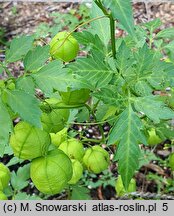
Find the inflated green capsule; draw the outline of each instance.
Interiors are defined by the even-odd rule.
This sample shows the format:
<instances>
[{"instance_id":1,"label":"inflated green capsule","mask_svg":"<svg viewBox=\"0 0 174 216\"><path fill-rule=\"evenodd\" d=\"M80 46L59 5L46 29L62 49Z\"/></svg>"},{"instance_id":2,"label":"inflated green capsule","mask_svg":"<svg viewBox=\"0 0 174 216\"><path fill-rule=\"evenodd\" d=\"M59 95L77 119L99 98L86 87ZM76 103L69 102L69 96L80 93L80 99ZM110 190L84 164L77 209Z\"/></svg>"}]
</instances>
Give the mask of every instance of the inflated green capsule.
<instances>
[{"instance_id":1,"label":"inflated green capsule","mask_svg":"<svg viewBox=\"0 0 174 216\"><path fill-rule=\"evenodd\" d=\"M79 45L76 39L71 35L68 34L70 33L63 31L65 32L60 32L56 34L54 38L51 40L50 45L50 52L51 56L55 59L60 59L65 62L67 62L71 61L76 58L77 55L79 50Z\"/></svg>"},{"instance_id":2,"label":"inflated green capsule","mask_svg":"<svg viewBox=\"0 0 174 216\"><path fill-rule=\"evenodd\" d=\"M0 192L0 200L8 200L7 196L1 191Z\"/></svg>"},{"instance_id":3,"label":"inflated green capsule","mask_svg":"<svg viewBox=\"0 0 174 216\"><path fill-rule=\"evenodd\" d=\"M148 145L153 146L158 144L162 142L163 141L156 133L156 132L155 128L150 128L152 129L148 130L148 141L147 139Z\"/></svg>"},{"instance_id":4,"label":"inflated green capsule","mask_svg":"<svg viewBox=\"0 0 174 216\"><path fill-rule=\"evenodd\" d=\"M74 138L70 138L72 139L69 139L65 141L62 143L61 144L59 147L59 149L60 149L72 159L76 159L80 161L82 161L83 156L85 151L84 150L83 144L78 140Z\"/></svg>"},{"instance_id":5,"label":"inflated green capsule","mask_svg":"<svg viewBox=\"0 0 174 216\"><path fill-rule=\"evenodd\" d=\"M109 153L101 147L99 146L94 146L92 147L87 149L83 158L83 162L84 164L87 168L90 171L97 174L107 169L109 165Z\"/></svg>"},{"instance_id":6,"label":"inflated green capsule","mask_svg":"<svg viewBox=\"0 0 174 216\"><path fill-rule=\"evenodd\" d=\"M72 169L72 163L68 156L62 151L58 149L54 149L56 150L49 151L47 155L44 157L40 157L35 159L31 162L30 173L31 178L33 182L37 189L43 193L52 195L61 192L68 183L72 177L73 170Z\"/></svg>"},{"instance_id":7,"label":"inflated green capsule","mask_svg":"<svg viewBox=\"0 0 174 216\"><path fill-rule=\"evenodd\" d=\"M8 168L2 163L0 163L0 191L1 191L8 186L8 184L10 180L10 172Z\"/></svg>"},{"instance_id":8,"label":"inflated green capsule","mask_svg":"<svg viewBox=\"0 0 174 216\"><path fill-rule=\"evenodd\" d=\"M117 196L121 197L119 196L123 196L127 193L135 192L136 190L136 183L135 179L132 178L128 187L128 190L126 191L123 185L122 179L120 175L119 175L116 181L115 188L117 195Z\"/></svg>"},{"instance_id":9,"label":"inflated green capsule","mask_svg":"<svg viewBox=\"0 0 174 216\"><path fill-rule=\"evenodd\" d=\"M33 159L40 156L45 155L51 142L51 140L50 135L46 132L40 129L33 126L26 122L19 122L14 128L14 133L11 135L10 140L10 144L13 150L15 156L19 158L29 160L29 159Z\"/></svg>"},{"instance_id":10,"label":"inflated green capsule","mask_svg":"<svg viewBox=\"0 0 174 216\"><path fill-rule=\"evenodd\" d=\"M72 159L71 161L72 161L73 174L71 180L67 183L71 184L75 184L79 181L83 174L83 167L81 163L77 160Z\"/></svg>"},{"instance_id":11,"label":"inflated green capsule","mask_svg":"<svg viewBox=\"0 0 174 216\"><path fill-rule=\"evenodd\" d=\"M56 133L50 133L52 145L53 144L56 146L61 146L59 145L67 139L67 128L65 128L60 131Z\"/></svg>"},{"instance_id":12,"label":"inflated green capsule","mask_svg":"<svg viewBox=\"0 0 174 216\"><path fill-rule=\"evenodd\" d=\"M70 113L68 109L53 109L52 111L48 113L44 112L42 113L41 120L43 127L43 129L49 133L56 133L60 131L65 127L66 123L67 122L69 117L69 113Z\"/></svg>"}]
</instances>

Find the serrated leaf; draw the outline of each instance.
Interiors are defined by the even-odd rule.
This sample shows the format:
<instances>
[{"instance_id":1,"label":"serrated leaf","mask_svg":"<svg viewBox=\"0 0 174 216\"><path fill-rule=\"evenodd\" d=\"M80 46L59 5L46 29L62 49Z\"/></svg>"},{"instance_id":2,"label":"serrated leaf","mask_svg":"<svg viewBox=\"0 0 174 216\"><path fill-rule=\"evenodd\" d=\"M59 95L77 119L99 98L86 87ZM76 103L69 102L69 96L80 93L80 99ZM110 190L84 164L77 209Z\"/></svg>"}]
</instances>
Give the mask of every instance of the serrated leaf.
<instances>
[{"instance_id":1,"label":"serrated leaf","mask_svg":"<svg viewBox=\"0 0 174 216\"><path fill-rule=\"evenodd\" d=\"M49 55L49 51L50 47L48 45L41 47L42 46L38 46L34 49L29 51L25 57L24 60L24 67L26 71L33 71L38 69L42 66L43 66L47 59L48 59Z\"/></svg>"},{"instance_id":2,"label":"serrated leaf","mask_svg":"<svg viewBox=\"0 0 174 216\"><path fill-rule=\"evenodd\" d=\"M174 28L173 27L171 28L167 28L159 32L155 37L156 38L160 39L158 38L165 38L163 39L167 38L172 39L174 38Z\"/></svg>"},{"instance_id":3,"label":"serrated leaf","mask_svg":"<svg viewBox=\"0 0 174 216\"><path fill-rule=\"evenodd\" d=\"M91 49L95 50L99 53L100 53L101 56L105 56L106 52L106 48L103 43L98 36L99 35L94 35L90 32L86 31L82 31L84 32L80 32L74 33L75 38L77 39L78 43L83 45L88 49L86 50L91 50Z\"/></svg>"},{"instance_id":4,"label":"serrated leaf","mask_svg":"<svg viewBox=\"0 0 174 216\"><path fill-rule=\"evenodd\" d=\"M134 105L136 110L143 113L150 119L156 123L159 123L161 119L162 120L166 120L174 118L174 111L167 107L165 103L159 100L159 96L149 96L145 97L137 97L135 100Z\"/></svg>"},{"instance_id":5,"label":"serrated leaf","mask_svg":"<svg viewBox=\"0 0 174 216\"><path fill-rule=\"evenodd\" d=\"M166 63L166 67L164 71L166 72L168 81L170 84L172 88L174 85L174 64L172 63Z\"/></svg>"},{"instance_id":6,"label":"serrated leaf","mask_svg":"<svg viewBox=\"0 0 174 216\"><path fill-rule=\"evenodd\" d=\"M5 150L5 146L7 145L9 137L9 133L12 131L12 122L9 114L4 103L2 101L0 97L0 126L1 124L0 131L0 156L2 157L3 155Z\"/></svg>"},{"instance_id":7,"label":"serrated leaf","mask_svg":"<svg viewBox=\"0 0 174 216\"><path fill-rule=\"evenodd\" d=\"M167 44L167 45L162 48L166 49L170 50L168 51L174 52L173 50L174 48L174 41L171 41L171 42Z\"/></svg>"},{"instance_id":8,"label":"serrated leaf","mask_svg":"<svg viewBox=\"0 0 174 216\"><path fill-rule=\"evenodd\" d=\"M18 90L13 90L15 91L7 91L6 97L7 101L7 103L15 113L18 113L23 120L28 122L33 125L37 127L41 127L41 122L40 118L41 114L41 111L39 107L39 101L32 95L26 93L26 92Z\"/></svg>"},{"instance_id":9,"label":"serrated leaf","mask_svg":"<svg viewBox=\"0 0 174 216\"><path fill-rule=\"evenodd\" d=\"M91 23L92 31L93 33L97 34L103 43L104 43L104 44L106 48L110 39L110 28L109 21L108 17L105 18L99 19L94 21L94 22ZM98 17L103 16L103 13L94 2L92 5L91 11L90 9L91 14L91 18L95 18Z\"/></svg>"},{"instance_id":10,"label":"serrated leaf","mask_svg":"<svg viewBox=\"0 0 174 216\"><path fill-rule=\"evenodd\" d=\"M13 170L11 177L11 183L13 188L18 191L19 190L20 190L26 187L28 184L29 183L28 180L30 177L30 164L26 164L28 165L24 165L24 166L19 168L16 173Z\"/></svg>"},{"instance_id":11,"label":"serrated leaf","mask_svg":"<svg viewBox=\"0 0 174 216\"><path fill-rule=\"evenodd\" d=\"M151 33L152 33L158 28L162 25L162 23L160 19L158 18L156 19L155 19L151 21L144 24L144 25L150 32Z\"/></svg>"},{"instance_id":12,"label":"serrated leaf","mask_svg":"<svg viewBox=\"0 0 174 216\"><path fill-rule=\"evenodd\" d=\"M142 96L144 96L151 95L153 91L153 88L145 81L139 81L134 85L132 87L134 91L135 91L137 95Z\"/></svg>"},{"instance_id":13,"label":"serrated leaf","mask_svg":"<svg viewBox=\"0 0 174 216\"><path fill-rule=\"evenodd\" d=\"M114 72L114 71L111 70L109 66L103 62L99 55L96 55L92 57L94 58L85 58L79 59L75 62L70 64L69 67L70 68L72 69L74 73L80 75L84 80L88 80L89 83L95 88L105 87L111 80L113 76Z\"/></svg>"},{"instance_id":14,"label":"serrated leaf","mask_svg":"<svg viewBox=\"0 0 174 216\"><path fill-rule=\"evenodd\" d=\"M134 111L133 112L132 108L130 104L120 115L118 118L109 135L108 144L112 144L118 142L119 142L117 151L116 152L116 158L118 161L118 170L121 175L123 182L124 185L126 189L128 188L130 181L133 176L135 171L138 167L138 163L140 152L139 146L138 144L142 143L146 144L146 139L144 135L141 130L143 126L141 121Z\"/></svg>"},{"instance_id":15,"label":"serrated leaf","mask_svg":"<svg viewBox=\"0 0 174 216\"><path fill-rule=\"evenodd\" d=\"M16 194L14 198L14 200L43 200L38 196L34 195L30 195L24 192L20 192Z\"/></svg>"},{"instance_id":16,"label":"serrated leaf","mask_svg":"<svg viewBox=\"0 0 174 216\"><path fill-rule=\"evenodd\" d=\"M105 103L105 104L114 105L118 107L120 107L121 103L125 101L126 100L128 99L125 97L123 97L115 91L117 89L105 88L101 88L101 89L94 93L93 95L97 98Z\"/></svg>"},{"instance_id":17,"label":"serrated leaf","mask_svg":"<svg viewBox=\"0 0 174 216\"><path fill-rule=\"evenodd\" d=\"M150 163L150 161L154 160L158 160L158 159L155 154L151 151L147 150L143 150L142 148L139 159L139 169L143 166Z\"/></svg>"},{"instance_id":18,"label":"serrated leaf","mask_svg":"<svg viewBox=\"0 0 174 216\"><path fill-rule=\"evenodd\" d=\"M7 51L6 56L6 61L9 62L14 62L19 60L23 58L23 56L27 54L27 53L32 47L33 42L34 38L31 36L20 36L22 37L15 38L11 41L10 45L10 49Z\"/></svg>"},{"instance_id":19,"label":"serrated leaf","mask_svg":"<svg viewBox=\"0 0 174 216\"><path fill-rule=\"evenodd\" d=\"M52 62L45 66L40 70L37 73L30 75L34 78L35 82L40 89L47 95L51 95L54 89L61 91L67 91L67 89L68 87L74 89L87 88L91 88L91 86L89 82L82 77L78 77L80 78L78 79L70 73L68 69L64 68L62 62L56 60Z\"/></svg>"},{"instance_id":20,"label":"serrated leaf","mask_svg":"<svg viewBox=\"0 0 174 216\"><path fill-rule=\"evenodd\" d=\"M138 75L143 74L141 73L145 74L151 72L152 69L154 64L152 63L154 63L153 54L149 48L148 47L146 43L142 48L138 50L138 52L134 54L136 61L136 73L138 73Z\"/></svg>"},{"instance_id":21,"label":"serrated leaf","mask_svg":"<svg viewBox=\"0 0 174 216\"><path fill-rule=\"evenodd\" d=\"M10 166L18 164L19 163L21 163L25 160L21 159L20 159L16 157L12 157L8 163L5 165L9 167Z\"/></svg>"},{"instance_id":22,"label":"serrated leaf","mask_svg":"<svg viewBox=\"0 0 174 216\"><path fill-rule=\"evenodd\" d=\"M90 193L89 189L88 189L84 187L80 186L76 185L78 186L73 186L71 198L71 200L91 200Z\"/></svg>"},{"instance_id":23,"label":"serrated leaf","mask_svg":"<svg viewBox=\"0 0 174 216\"><path fill-rule=\"evenodd\" d=\"M123 75L127 81L128 81L133 79L134 81L136 74L133 69L133 65L135 61L135 60L132 55L131 49L129 49L126 45L124 41L123 41L120 46L117 53L117 61L116 59L115 63L119 71L119 73Z\"/></svg>"},{"instance_id":24,"label":"serrated leaf","mask_svg":"<svg viewBox=\"0 0 174 216\"><path fill-rule=\"evenodd\" d=\"M21 90L29 94L34 95L35 91L35 84L32 77L28 76L23 76L19 78L18 77L16 84L16 88L17 90Z\"/></svg>"},{"instance_id":25,"label":"serrated leaf","mask_svg":"<svg viewBox=\"0 0 174 216\"><path fill-rule=\"evenodd\" d=\"M127 32L133 36L135 35L134 27L134 23L132 10L131 1L129 0L103 0L103 1L106 6L106 7L110 9L114 18L119 20L119 21L123 26Z\"/></svg>"},{"instance_id":26,"label":"serrated leaf","mask_svg":"<svg viewBox=\"0 0 174 216\"><path fill-rule=\"evenodd\" d=\"M111 117L111 116L113 117L118 110L119 109L115 106L112 106L104 104L100 104L99 106L98 104L98 108L96 112L96 119L99 121L104 121Z\"/></svg>"}]
</instances>

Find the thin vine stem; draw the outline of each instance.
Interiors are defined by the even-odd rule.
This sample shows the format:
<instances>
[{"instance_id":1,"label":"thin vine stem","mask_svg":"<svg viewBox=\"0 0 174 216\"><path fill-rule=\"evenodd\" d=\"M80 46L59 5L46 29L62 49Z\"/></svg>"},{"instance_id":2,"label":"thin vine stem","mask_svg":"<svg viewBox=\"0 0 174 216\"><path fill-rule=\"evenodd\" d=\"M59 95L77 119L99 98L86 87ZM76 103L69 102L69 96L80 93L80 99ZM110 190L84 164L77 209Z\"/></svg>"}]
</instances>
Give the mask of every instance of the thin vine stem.
<instances>
[{"instance_id":1,"label":"thin vine stem","mask_svg":"<svg viewBox=\"0 0 174 216\"><path fill-rule=\"evenodd\" d=\"M116 50L115 35L115 21L111 13L109 14L105 7L103 5L101 1L102 0L96 0L94 1L96 4L102 11L105 15L106 16L108 16L110 21L110 26L111 42L112 50L113 58L116 59Z\"/></svg>"},{"instance_id":2,"label":"thin vine stem","mask_svg":"<svg viewBox=\"0 0 174 216\"><path fill-rule=\"evenodd\" d=\"M112 118L105 121L95 122L96 123L92 122L94 123L88 122L90 123L76 122L71 122L68 124L81 125L88 126L92 125L96 125L103 124L114 120L118 117L116 116Z\"/></svg>"},{"instance_id":3,"label":"thin vine stem","mask_svg":"<svg viewBox=\"0 0 174 216\"><path fill-rule=\"evenodd\" d=\"M101 141L105 142L105 138L104 131L101 124L98 124L99 129L102 137L102 140ZM97 121L96 117L94 113L94 110L91 109L90 106L89 107L86 103L85 105L86 107L89 111L93 117L95 121Z\"/></svg>"},{"instance_id":4,"label":"thin vine stem","mask_svg":"<svg viewBox=\"0 0 174 216\"><path fill-rule=\"evenodd\" d=\"M110 26L111 40L112 50L113 58L116 59L116 50L115 35L115 21L112 16L112 15L109 16L110 22Z\"/></svg>"}]
</instances>

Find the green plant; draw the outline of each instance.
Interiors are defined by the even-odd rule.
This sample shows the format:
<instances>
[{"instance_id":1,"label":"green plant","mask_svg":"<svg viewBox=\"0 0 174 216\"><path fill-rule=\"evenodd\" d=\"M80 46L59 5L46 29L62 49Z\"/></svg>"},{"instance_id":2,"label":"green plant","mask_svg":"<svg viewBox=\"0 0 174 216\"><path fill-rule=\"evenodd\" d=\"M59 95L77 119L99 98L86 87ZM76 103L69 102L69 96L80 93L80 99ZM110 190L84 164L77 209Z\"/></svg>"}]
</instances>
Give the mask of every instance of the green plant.
<instances>
[{"instance_id":1,"label":"green plant","mask_svg":"<svg viewBox=\"0 0 174 216\"><path fill-rule=\"evenodd\" d=\"M13 150L15 156L19 158L29 160L27 159L32 159L45 155L51 142L50 137L48 133L42 130L31 125L26 122L19 122L14 128L14 133L11 135L10 140L10 144Z\"/></svg>"},{"instance_id":2,"label":"green plant","mask_svg":"<svg viewBox=\"0 0 174 216\"><path fill-rule=\"evenodd\" d=\"M72 177L72 164L68 156L61 151L57 149L56 150L50 151L48 152L47 156L36 158L36 159L32 161L31 166L30 172L31 178L38 190L46 194L56 194L60 192L67 184L68 182Z\"/></svg>"},{"instance_id":3,"label":"green plant","mask_svg":"<svg viewBox=\"0 0 174 216\"><path fill-rule=\"evenodd\" d=\"M85 103L87 102L90 96L90 90L88 89L81 89L79 90L70 91L64 92L60 92L61 97L63 102L68 105L86 104Z\"/></svg>"},{"instance_id":4,"label":"green plant","mask_svg":"<svg viewBox=\"0 0 174 216\"><path fill-rule=\"evenodd\" d=\"M118 197L119 196L123 196L128 193L135 192L136 190L136 183L135 179L131 179L130 183L127 190L125 190L121 177L122 176L118 176L118 177L115 184L115 189Z\"/></svg>"},{"instance_id":5,"label":"green plant","mask_svg":"<svg viewBox=\"0 0 174 216\"><path fill-rule=\"evenodd\" d=\"M94 146L92 147L87 149L83 158L83 162L84 164L87 168L90 171L97 174L103 171L108 168L109 164L109 156L108 152L101 147L99 146Z\"/></svg>"},{"instance_id":6,"label":"green plant","mask_svg":"<svg viewBox=\"0 0 174 216\"><path fill-rule=\"evenodd\" d=\"M7 198L5 194L1 191L0 192L0 200L7 200Z\"/></svg>"},{"instance_id":7,"label":"green plant","mask_svg":"<svg viewBox=\"0 0 174 216\"><path fill-rule=\"evenodd\" d=\"M174 112L167 100L171 97L165 92L168 86L173 93L174 87L174 78L173 49L174 29L172 28L156 31L161 26L162 22L158 19L139 25L134 25L132 10L130 0L94 0L91 10L91 18L68 32L58 32L49 45L38 45L38 39L35 35L15 37L11 42L5 53L5 60L0 63L0 67L6 72L7 76L0 84L0 125L4 125L0 129L0 136L1 140L0 151L1 158L6 153L11 157L10 164L17 164L22 167L12 173L11 186L12 191L8 191L8 197L14 198L24 196L28 198L27 194L21 194L21 190L28 184L30 176L38 190L46 194L56 194L65 189L69 195L75 198L79 189L81 197L87 197L87 190L83 188L80 180L76 186L67 185L73 175L73 171L71 159L75 159L83 163L84 168L95 174L99 174L103 171L107 171L110 164L117 163L117 171L121 177L123 190L127 191L135 172L144 164L154 158L154 154L149 154L149 158L142 160L146 155L141 146L147 145L149 136L148 130L152 127L159 139L155 139L152 143L167 139L173 140L173 129L169 121L174 118ZM85 136L85 130L81 129L74 131L74 125L93 126L97 126L99 133L99 138ZM16 78L9 68L11 62L22 61L24 65L24 72L21 76ZM115 34L116 27L125 31L125 36L118 38ZM87 55L78 57L79 44L81 49L86 51ZM107 122L111 130L106 134L103 128ZM13 123L14 118L19 118L20 122L14 127ZM57 175L64 166L63 162L65 158L66 170ZM88 27L81 32L76 30L86 25ZM20 180L21 170L25 170L25 175ZM27 162L28 167L22 166L21 162ZM60 160L59 164L51 162L56 160ZM11 147L13 151L9 150L9 139ZM71 170L65 179L67 170ZM31 163L31 173L29 174L29 167ZM42 91L41 96L36 89ZM47 169L47 179L44 173ZM53 183L48 182L50 177ZM38 167L38 172L33 171ZM65 127L67 132L62 131ZM17 130L22 126L21 131Z\"/></svg>"},{"instance_id":8,"label":"green plant","mask_svg":"<svg viewBox=\"0 0 174 216\"><path fill-rule=\"evenodd\" d=\"M148 141L147 139L148 145L152 146L160 143L163 141L156 133L155 128L152 128L148 130Z\"/></svg>"},{"instance_id":9,"label":"green plant","mask_svg":"<svg viewBox=\"0 0 174 216\"><path fill-rule=\"evenodd\" d=\"M73 173L72 177L68 183L69 184L75 184L79 181L83 174L83 167L81 163L77 160L73 159L71 159L72 163Z\"/></svg>"},{"instance_id":10,"label":"green plant","mask_svg":"<svg viewBox=\"0 0 174 216\"><path fill-rule=\"evenodd\" d=\"M169 165L174 172L174 153L171 153L169 157Z\"/></svg>"},{"instance_id":11,"label":"green plant","mask_svg":"<svg viewBox=\"0 0 174 216\"><path fill-rule=\"evenodd\" d=\"M44 130L50 133L56 133L62 130L64 127L69 116L69 110L56 109L52 110L53 111L46 113L48 112L43 112L41 118L42 123Z\"/></svg>"},{"instance_id":12,"label":"green plant","mask_svg":"<svg viewBox=\"0 0 174 216\"><path fill-rule=\"evenodd\" d=\"M67 136L67 128L65 128L63 129L55 134L56 133L50 133L51 139L52 144L53 144L58 147L62 143L66 140Z\"/></svg>"},{"instance_id":13,"label":"green plant","mask_svg":"<svg viewBox=\"0 0 174 216\"><path fill-rule=\"evenodd\" d=\"M50 52L51 56L55 59L61 59L63 61L68 62L73 60L77 55L79 50L79 46L78 43L74 37L70 35L68 38L68 32L60 32L51 40L50 45Z\"/></svg>"},{"instance_id":14,"label":"green plant","mask_svg":"<svg viewBox=\"0 0 174 216\"><path fill-rule=\"evenodd\" d=\"M68 139L62 143L61 144L59 147L59 149L60 149L72 159L76 159L80 161L82 160L84 153L84 148L82 143L76 139L72 138L70 139Z\"/></svg>"},{"instance_id":15,"label":"green plant","mask_svg":"<svg viewBox=\"0 0 174 216\"><path fill-rule=\"evenodd\" d=\"M1 191L8 186L8 184L10 180L10 172L8 168L2 163L0 163L0 191Z\"/></svg>"}]
</instances>

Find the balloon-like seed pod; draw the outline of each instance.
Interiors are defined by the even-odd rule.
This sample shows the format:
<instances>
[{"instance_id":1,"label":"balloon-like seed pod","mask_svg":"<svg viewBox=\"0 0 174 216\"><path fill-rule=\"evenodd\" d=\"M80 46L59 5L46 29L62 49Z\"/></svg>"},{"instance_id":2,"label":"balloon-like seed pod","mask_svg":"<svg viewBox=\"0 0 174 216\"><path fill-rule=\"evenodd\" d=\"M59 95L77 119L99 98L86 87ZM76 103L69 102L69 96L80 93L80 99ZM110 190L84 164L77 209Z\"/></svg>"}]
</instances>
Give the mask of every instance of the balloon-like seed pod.
<instances>
[{"instance_id":1,"label":"balloon-like seed pod","mask_svg":"<svg viewBox=\"0 0 174 216\"><path fill-rule=\"evenodd\" d=\"M60 146L60 144L66 140L67 136L67 128L65 128L60 131L56 133L50 133L51 139L51 143L56 146L58 146L56 147Z\"/></svg>"},{"instance_id":2,"label":"balloon-like seed pod","mask_svg":"<svg viewBox=\"0 0 174 216\"><path fill-rule=\"evenodd\" d=\"M7 196L1 191L0 192L0 200L8 200Z\"/></svg>"},{"instance_id":3,"label":"balloon-like seed pod","mask_svg":"<svg viewBox=\"0 0 174 216\"><path fill-rule=\"evenodd\" d=\"M88 170L92 172L97 174L100 173L108 168L109 164L109 153L101 147L99 146L94 146L92 147L87 149L83 158L83 163Z\"/></svg>"},{"instance_id":4,"label":"balloon-like seed pod","mask_svg":"<svg viewBox=\"0 0 174 216\"><path fill-rule=\"evenodd\" d=\"M71 61L76 58L77 55L79 50L79 45L77 41L72 35L68 36L69 33L67 32L58 32L53 38L50 43L50 55L55 59L60 59L65 62L67 62Z\"/></svg>"},{"instance_id":5,"label":"balloon-like seed pod","mask_svg":"<svg viewBox=\"0 0 174 216\"><path fill-rule=\"evenodd\" d=\"M74 159L81 161L82 161L83 156L85 152L84 149L83 144L78 140L74 138L70 138L72 139L69 139L63 142L59 147L63 152L69 156L69 158Z\"/></svg>"},{"instance_id":6,"label":"balloon-like seed pod","mask_svg":"<svg viewBox=\"0 0 174 216\"><path fill-rule=\"evenodd\" d=\"M67 109L53 109L52 111L48 113L44 112L42 113L41 120L43 127L43 129L49 133L56 133L60 131L64 128L67 121L68 121L69 115L69 110Z\"/></svg>"},{"instance_id":7,"label":"balloon-like seed pod","mask_svg":"<svg viewBox=\"0 0 174 216\"><path fill-rule=\"evenodd\" d=\"M71 180L67 183L71 184L75 184L79 181L83 174L83 168L82 164L77 160L73 159L71 160L72 162L73 174Z\"/></svg>"},{"instance_id":8,"label":"balloon-like seed pod","mask_svg":"<svg viewBox=\"0 0 174 216\"><path fill-rule=\"evenodd\" d=\"M49 151L47 155L45 156L34 159L31 163L30 171L30 175L33 182L37 189L43 193L52 195L61 192L68 183L68 182L72 177L73 170L72 169L72 162L64 152L58 149L54 149L56 150Z\"/></svg>"},{"instance_id":9,"label":"balloon-like seed pod","mask_svg":"<svg viewBox=\"0 0 174 216\"><path fill-rule=\"evenodd\" d=\"M33 126L26 122L19 122L14 128L14 133L11 135L10 140L10 145L12 148L15 156L19 158L28 160L33 159L40 156L45 155L51 142L50 134L40 129Z\"/></svg>"},{"instance_id":10,"label":"balloon-like seed pod","mask_svg":"<svg viewBox=\"0 0 174 216\"><path fill-rule=\"evenodd\" d=\"M1 191L8 186L8 184L10 180L10 172L8 168L2 163L0 163L0 191Z\"/></svg>"}]
</instances>

